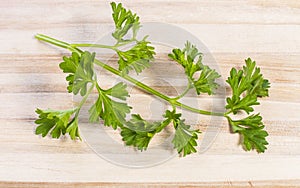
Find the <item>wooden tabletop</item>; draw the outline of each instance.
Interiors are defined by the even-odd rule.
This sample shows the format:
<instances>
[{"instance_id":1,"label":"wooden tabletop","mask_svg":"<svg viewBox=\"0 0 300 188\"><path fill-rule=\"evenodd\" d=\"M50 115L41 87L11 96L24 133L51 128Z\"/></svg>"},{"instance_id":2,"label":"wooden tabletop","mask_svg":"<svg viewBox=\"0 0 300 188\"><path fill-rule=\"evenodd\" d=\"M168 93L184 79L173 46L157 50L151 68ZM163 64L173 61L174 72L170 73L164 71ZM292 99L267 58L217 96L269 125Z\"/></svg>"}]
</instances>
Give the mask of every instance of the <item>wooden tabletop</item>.
<instances>
[{"instance_id":1,"label":"wooden tabletop","mask_svg":"<svg viewBox=\"0 0 300 188\"><path fill-rule=\"evenodd\" d=\"M238 143L239 136L230 134L226 120L221 120L221 129L210 148L205 152L182 158L176 156L161 164L145 168L127 168L108 162L97 155L85 142L75 141L65 138L58 140L36 136L34 132L36 115L34 111L37 107L63 109L73 105L73 97L66 92L65 75L57 68L62 56L70 52L40 42L34 39L35 33L42 33L74 43L83 42L91 42L101 33L109 31L112 22L109 1L103 0L89 0L85 1L73 0L12 0L6 1L2 0L0 4L0 126L0 187L72 187L121 186L125 187L138 186L158 187L185 186L221 187L226 186L254 186L263 187L300 186L300 33L300 1L295 0L283 1L277 0L251 1L233 0L229 1L175 0L171 1L155 0L138 2L127 0L122 2L125 6L138 13L142 22L159 22L173 24L191 33L203 42L216 60L223 77L227 77L231 67L241 67L245 58L250 57L255 60L271 83L270 97L261 101L261 106L257 109L264 118L266 128L270 135L268 139L269 145L266 153L245 152ZM199 126L205 134L207 126L199 121Z\"/></svg>"}]
</instances>

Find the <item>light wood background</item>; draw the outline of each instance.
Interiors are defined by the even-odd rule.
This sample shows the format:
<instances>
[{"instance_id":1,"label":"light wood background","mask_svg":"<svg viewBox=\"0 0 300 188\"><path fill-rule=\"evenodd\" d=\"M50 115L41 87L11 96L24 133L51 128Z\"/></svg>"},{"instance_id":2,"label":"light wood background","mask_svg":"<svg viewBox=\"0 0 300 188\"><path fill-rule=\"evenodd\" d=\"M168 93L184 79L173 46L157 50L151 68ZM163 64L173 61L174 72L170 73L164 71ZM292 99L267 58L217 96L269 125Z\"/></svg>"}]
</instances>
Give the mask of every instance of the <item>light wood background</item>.
<instances>
[{"instance_id":1,"label":"light wood background","mask_svg":"<svg viewBox=\"0 0 300 188\"><path fill-rule=\"evenodd\" d=\"M241 67L245 58L250 57L256 60L265 75L272 83L269 98L262 101L262 105L259 109L264 119L269 135L268 140L270 144L266 153L258 155L254 152L245 152L237 144L239 136L230 134L225 120L222 125L222 129L210 149L201 155L196 154L183 158L176 157L160 165L148 168L136 169L120 167L107 162L99 157L83 142L75 142L68 139L54 140L47 138L43 139L33 134L35 126L33 122L36 117L34 112L35 108L57 108L61 109L72 106L72 96L66 93L64 75L58 67L62 55L69 52L39 42L32 37L37 33L42 33L71 42L88 42L101 32L106 32L112 20L109 1L99 0L80 1L76 0L0 0L0 120L0 187L22 187L26 186L39 187L72 187L121 186L126 187L137 186L160 187L177 186L232 187L245 186L269 187L276 186L300 186L300 33L300 1L294 0L282 1L278 0L246 1L239 0L225 1L205 1L197 0L183 1L179 0L123 1L124 5L140 15L142 22L162 22L174 24L192 33L203 41L217 61L223 76L227 77L231 66ZM205 131L205 125L198 125Z\"/></svg>"}]
</instances>

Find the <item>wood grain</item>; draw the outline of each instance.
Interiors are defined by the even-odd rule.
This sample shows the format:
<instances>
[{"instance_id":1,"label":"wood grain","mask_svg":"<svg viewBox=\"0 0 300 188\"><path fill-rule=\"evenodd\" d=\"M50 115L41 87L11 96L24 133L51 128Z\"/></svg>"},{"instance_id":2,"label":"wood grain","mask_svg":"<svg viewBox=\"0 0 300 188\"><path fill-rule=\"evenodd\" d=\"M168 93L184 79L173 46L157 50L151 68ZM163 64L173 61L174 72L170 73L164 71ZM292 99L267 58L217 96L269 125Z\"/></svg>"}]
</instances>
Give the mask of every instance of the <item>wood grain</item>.
<instances>
[{"instance_id":1,"label":"wood grain","mask_svg":"<svg viewBox=\"0 0 300 188\"><path fill-rule=\"evenodd\" d=\"M263 115L266 128L270 135L268 139L270 144L266 153L258 155L254 152L244 152L238 142L239 136L230 134L227 123L224 119L213 125L209 117L184 114L189 120L199 119L192 125L204 131L199 140L200 147L205 140L205 135L215 135L212 145L206 151L183 158L175 156L160 165L140 169L122 167L111 163L98 156L85 142L75 141L65 138L57 140L35 136L34 132L36 115L34 111L37 107L62 109L71 107L79 100L66 92L65 76L58 67L62 55L66 55L70 52L36 41L33 37L36 33L43 33L70 42L92 42L108 34L112 27L111 12L108 0L90 0L86 1L72 0L27 0L9 0L0 3L0 119L0 187L134 187L300 187L300 62L300 2L296 0L283 1L277 0L252 1L232 0L218 1L196 0L183 1L179 0L149 0L140 2L125 0L121 2L139 14L142 22L160 22L173 24L184 29L200 39L209 50L216 61L224 79L226 78L231 67L242 68L244 58L250 57L255 60L272 84L269 98L261 101L262 105L256 109ZM180 69L168 60L166 52L158 52L156 65L141 76L148 78L166 80L172 85L162 82L151 82L152 86L161 91L171 95L184 89L185 78L180 74ZM151 108L144 107L156 100L133 88L131 94L135 101L129 101L133 105L138 101L139 105L134 106L136 111L151 112ZM185 102L198 103L205 107L213 101L207 97L196 98L190 92ZM101 72L99 79L107 81L102 86L109 86L115 82L107 72ZM118 132L108 129L105 134L117 139ZM113 64L116 59L105 53L102 58ZM212 99L221 105L224 98L218 96ZM105 153L123 156L117 151L110 153L109 149ZM166 74L167 71L175 72L174 75ZM85 125L84 120L81 125Z\"/></svg>"}]
</instances>

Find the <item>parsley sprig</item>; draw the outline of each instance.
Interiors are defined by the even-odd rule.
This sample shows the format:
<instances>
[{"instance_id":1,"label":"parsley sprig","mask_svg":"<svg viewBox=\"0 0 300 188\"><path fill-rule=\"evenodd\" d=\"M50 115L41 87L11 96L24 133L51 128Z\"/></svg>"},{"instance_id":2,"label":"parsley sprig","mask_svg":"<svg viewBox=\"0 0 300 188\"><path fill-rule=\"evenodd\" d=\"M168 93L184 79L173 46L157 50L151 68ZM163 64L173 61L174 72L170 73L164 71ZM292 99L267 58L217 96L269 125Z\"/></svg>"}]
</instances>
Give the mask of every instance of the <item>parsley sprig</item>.
<instances>
[{"instance_id":1,"label":"parsley sprig","mask_svg":"<svg viewBox=\"0 0 300 188\"><path fill-rule=\"evenodd\" d=\"M268 143L265 138L269 135L264 129L263 131L264 127L260 114L253 114L243 119L239 120L234 120L227 114L233 114L235 115L239 112L243 111L249 114L254 111L253 105L259 105L258 98L267 97L268 95L268 89L270 88L270 84L268 80L264 78L260 72L260 68L256 67L256 62L249 58L245 60L247 66L243 66L243 70L239 70L239 71L234 68L231 68L230 75L226 81L230 86L232 90L232 96L226 99L227 102L226 109L228 109L225 116L228 120L234 133L238 133L242 136L243 144L246 150L256 149L258 153L259 152L264 152Z\"/></svg>"},{"instance_id":2,"label":"parsley sprig","mask_svg":"<svg viewBox=\"0 0 300 188\"><path fill-rule=\"evenodd\" d=\"M198 135L202 132L186 124L181 113L177 113L178 108L205 115L220 116L226 117L233 133L238 133L242 136L241 142L246 150L255 149L259 152L264 152L268 143L265 138L269 135L264 129L261 115L254 112L253 106L259 105L258 98L267 97L270 85L269 81L264 78L255 62L249 58L241 71L233 68L227 81L231 88L233 94L226 99L226 113L201 110L183 104L179 100L187 94L192 89L199 95L203 94L214 95L218 87L218 80L221 76L213 69L203 63L202 58L203 54L188 41L183 49L175 49L167 56L184 68L188 83L186 90L177 96L173 97L168 96L154 89L130 76L132 72L139 74L145 69L153 65L155 50L146 36L141 39L137 39L137 33L141 26L138 15L124 8L121 3L117 4L111 2L113 21L116 27L111 36L116 40L115 45L95 44L70 44L38 33L35 37L39 40L67 49L72 52L69 57L65 56L59 66L62 71L67 74L66 79L68 83L67 92L82 96L81 102L74 108L65 110L37 109L38 119L34 122L37 124L36 133L44 136L49 135L56 139L62 135L69 134L72 139L80 139L78 125L79 119L78 115L82 107L86 102L91 92L96 91L98 96L96 100L89 109L89 122L96 122L119 130L123 140L126 145L135 147L142 151L147 149L153 137L158 134L168 126L172 126L175 132L172 142L176 151L184 156L196 152ZM132 108L125 102L129 96L125 82L120 82L105 90L98 81L94 66L98 66L120 77L148 93L153 95L169 103L171 110L167 110L162 116L163 121L153 121L145 120L140 114L131 114L131 118L127 118L130 114ZM81 47L106 48L114 51L119 58L115 68L96 59L96 54L78 49ZM239 113L246 113L247 117L237 119Z\"/></svg>"}]
</instances>

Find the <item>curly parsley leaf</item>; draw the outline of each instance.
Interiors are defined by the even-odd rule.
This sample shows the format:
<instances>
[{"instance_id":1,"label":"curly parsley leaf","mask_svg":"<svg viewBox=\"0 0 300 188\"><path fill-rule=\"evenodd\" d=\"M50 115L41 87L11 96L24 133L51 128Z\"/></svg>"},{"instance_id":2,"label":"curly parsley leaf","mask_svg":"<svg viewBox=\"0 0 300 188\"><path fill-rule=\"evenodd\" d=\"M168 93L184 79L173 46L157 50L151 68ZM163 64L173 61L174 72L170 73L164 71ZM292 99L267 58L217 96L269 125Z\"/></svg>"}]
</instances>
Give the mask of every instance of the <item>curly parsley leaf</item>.
<instances>
[{"instance_id":1,"label":"curly parsley leaf","mask_svg":"<svg viewBox=\"0 0 300 188\"><path fill-rule=\"evenodd\" d=\"M214 94L215 90L217 89L219 85L216 81L216 79L220 77L220 76L215 70L210 68L209 66L205 65L202 64L202 53L200 53L196 47L189 42L187 42L184 49L183 50L179 49L173 49L172 53L168 55L171 59L179 63L185 69L185 73L187 76L189 81L195 88L198 95L202 93L206 93L210 95Z\"/></svg>"},{"instance_id":2,"label":"curly parsley leaf","mask_svg":"<svg viewBox=\"0 0 300 188\"><path fill-rule=\"evenodd\" d=\"M254 110L251 106L260 104L256 101L258 97L264 97L268 96L268 89L270 88L270 84L268 80L264 79L262 74L260 72L260 68L256 67L256 63L249 58L245 61L247 66L243 66L243 70L239 70L239 71L234 68L231 68L230 75L226 81L230 86L232 90L232 97L229 97L226 99L227 101L226 109L230 109L235 115L239 111L244 111L248 114ZM242 96L243 93L246 96Z\"/></svg>"},{"instance_id":3,"label":"curly parsley leaf","mask_svg":"<svg viewBox=\"0 0 300 188\"><path fill-rule=\"evenodd\" d=\"M154 51L154 47L150 46L150 42L149 42L144 39L145 40L139 41L137 42L135 46L130 49L126 51L117 51L119 58L118 65L119 63L119 70L126 74L128 74L130 70L134 70L137 74L141 73L144 69L150 67L150 63L154 58L155 53Z\"/></svg>"},{"instance_id":4,"label":"curly parsley leaf","mask_svg":"<svg viewBox=\"0 0 300 188\"><path fill-rule=\"evenodd\" d=\"M73 52L70 58L65 56L63 58L64 61L59 65L61 69L62 69L64 73L71 73L65 78L68 82L68 92L73 92L76 96L80 91L80 95L83 96L85 95L87 91L87 87L88 83L92 83L95 79L93 67L93 62L95 57L95 53L90 54L92 53L86 51L80 56L79 57L78 53Z\"/></svg>"},{"instance_id":5,"label":"curly parsley leaf","mask_svg":"<svg viewBox=\"0 0 300 188\"><path fill-rule=\"evenodd\" d=\"M116 4L115 2L112 2L111 5L113 13L112 14L113 20L115 24L115 30L112 34L112 35L115 39L119 41L125 41L124 36L129 32L127 31L132 30L133 38L135 38L137 32L140 27L139 17L135 14L130 11L131 10L126 10L122 5L121 3Z\"/></svg>"},{"instance_id":6,"label":"curly parsley leaf","mask_svg":"<svg viewBox=\"0 0 300 188\"><path fill-rule=\"evenodd\" d=\"M119 83L107 90L105 90L101 89L97 84L98 93L99 92L98 98L96 101L89 110L90 116L89 120L91 121L89 122L97 122L100 118L104 120L104 125L107 126L112 126L113 129L117 129L117 127L122 127L125 122L126 122L125 118L126 116L130 111L131 107L127 105L127 103L114 100L113 97L125 101L128 96L129 96L127 91L126 89L126 85L122 83Z\"/></svg>"},{"instance_id":7,"label":"curly parsley leaf","mask_svg":"<svg viewBox=\"0 0 300 188\"><path fill-rule=\"evenodd\" d=\"M254 114L256 115L251 115L243 119L239 120L232 120L232 119L228 117L229 123L231 126L232 130L234 133L238 133L242 136L243 144L246 150L248 151L254 149L256 149L258 153L263 152L266 150L266 145L268 145L268 141L267 143L266 138L268 134L264 129L263 131L264 126L262 121L262 117L258 114Z\"/></svg>"},{"instance_id":8,"label":"curly parsley leaf","mask_svg":"<svg viewBox=\"0 0 300 188\"><path fill-rule=\"evenodd\" d=\"M72 109L72 110L59 111L53 110L45 110L37 109L35 113L39 114L39 118L34 122L38 125L39 125L36 129L35 134L41 134L44 138L50 131L50 135L54 138L58 138L62 135L65 135L67 132L73 140L80 137L78 129L78 119L74 117L75 118L70 117L74 114L76 110Z\"/></svg>"}]
</instances>

